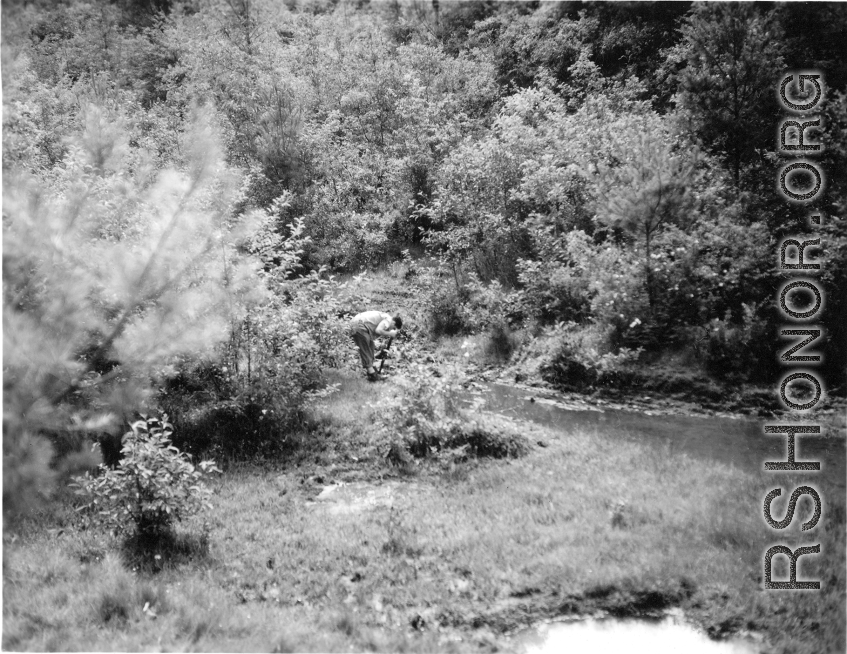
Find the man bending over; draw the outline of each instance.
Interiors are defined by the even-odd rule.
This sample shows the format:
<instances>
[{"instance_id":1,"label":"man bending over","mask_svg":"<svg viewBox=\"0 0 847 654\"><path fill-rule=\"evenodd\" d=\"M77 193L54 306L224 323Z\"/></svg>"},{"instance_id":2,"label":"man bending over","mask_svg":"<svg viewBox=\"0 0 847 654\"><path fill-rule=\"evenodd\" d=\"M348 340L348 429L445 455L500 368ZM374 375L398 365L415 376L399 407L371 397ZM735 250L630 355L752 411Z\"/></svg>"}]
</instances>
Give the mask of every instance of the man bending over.
<instances>
[{"instance_id":1,"label":"man bending over","mask_svg":"<svg viewBox=\"0 0 847 654\"><path fill-rule=\"evenodd\" d=\"M378 336L391 338L395 337L402 326L402 320L399 315L394 316L376 310L363 312L357 315L351 320L351 335L354 342L358 347L361 362L366 372L369 381L375 381L380 378L374 367L374 337Z\"/></svg>"}]
</instances>

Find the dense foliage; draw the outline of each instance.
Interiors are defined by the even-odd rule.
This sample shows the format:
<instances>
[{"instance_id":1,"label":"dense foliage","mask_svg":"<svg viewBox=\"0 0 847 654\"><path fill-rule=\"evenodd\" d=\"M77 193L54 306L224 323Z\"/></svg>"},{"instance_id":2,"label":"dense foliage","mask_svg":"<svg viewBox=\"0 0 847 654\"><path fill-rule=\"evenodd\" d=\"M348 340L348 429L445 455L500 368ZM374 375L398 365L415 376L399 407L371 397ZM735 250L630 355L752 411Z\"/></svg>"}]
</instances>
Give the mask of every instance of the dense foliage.
<instances>
[{"instance_id":1,"label":"dense foliage","mask_svg":"<svg viewBox=\"0 0 847 654\"><path fill-rule=\"evenodd\" d=\"M499 417L487 415L475 416L461 406L461 389L454 371L446 371L435 379L425 367L418 364L411 367L400 384L399 397L386 416L384 429L394 434L394 445L402 444L400 451L408 450L413 456L421 458L438 456L450 459L483 456L502 458L523 456L530 446L518 427ZM396 449L393 445L387 456L394 456Z\"/></svg>"},{"instance_id":2,"label":"dense foliage","mask_svg":"<svg viewBox=\"0 0 847 654\"><path fill-rule=\"evenodd\" d=\"M4 506L8 515L34 506L57 479L94 464L86 441L115 442L121 425L137 410L164 409L175 418L180 448L228 458L278 454L327 366L346 366L351 358L344 320L353 308L340 302L337 276L400 261L436 336L490 331L510 354L513 327L556 336L554 364L590 378L607 375L638 355L651 362L670 352L688 352L690 364L731 382L773 381L778 318L772 300L782 280L774 257L778 237L806 232L808 211L821 210L829 343L825 366L831 390L844 391L847 256L845 150L847 64L842 53L847 11L839 4L663 3L373 3L344 0L68 1L3 3ZM791 206L776 192L778 107L774 87L785 70L821 68L829 85L819 137L830 182L813 206Z\"/></svg>"},{"instance_id":3,"label":"dense foliage","mask_svg":"<svg viewBox=\"0 0 847 654\"><path fill-rule=\"evenodd\" d=\"M123 457L117 469L109 469L101 465L101 474L93 477L87 474L74 480L77 493L88 502L82 507L94 521L107 526L120 533L127 532L141 537L154 538L170 535L174 524L211 506L211 492L202 479L208 474L220 472L212 460L203 460L195 467L189 459L169 442L174 429L165 416L161 419L144 416L130 425L131 431L124 435Z\"/></svg>"}]
</instances>

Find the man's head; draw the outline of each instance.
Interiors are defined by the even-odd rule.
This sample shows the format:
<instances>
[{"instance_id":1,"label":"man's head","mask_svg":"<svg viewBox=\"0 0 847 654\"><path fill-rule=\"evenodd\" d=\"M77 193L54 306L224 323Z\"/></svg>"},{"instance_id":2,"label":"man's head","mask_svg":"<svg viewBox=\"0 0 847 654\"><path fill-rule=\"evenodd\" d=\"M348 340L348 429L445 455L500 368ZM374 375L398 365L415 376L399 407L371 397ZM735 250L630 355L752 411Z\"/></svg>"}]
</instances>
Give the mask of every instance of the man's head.
<instances>
[{"instance_id":1,"label":"man's head","mask_svg":"<svg viewBox=\"0 0 847 654\"><path fill-rule=\"evenodd\" d=\"M402 328L403 321L401 317L399 315L395 315L394 317L393 315L393 320L395 328L398 330Z\"/></svg>"}]
</instances>

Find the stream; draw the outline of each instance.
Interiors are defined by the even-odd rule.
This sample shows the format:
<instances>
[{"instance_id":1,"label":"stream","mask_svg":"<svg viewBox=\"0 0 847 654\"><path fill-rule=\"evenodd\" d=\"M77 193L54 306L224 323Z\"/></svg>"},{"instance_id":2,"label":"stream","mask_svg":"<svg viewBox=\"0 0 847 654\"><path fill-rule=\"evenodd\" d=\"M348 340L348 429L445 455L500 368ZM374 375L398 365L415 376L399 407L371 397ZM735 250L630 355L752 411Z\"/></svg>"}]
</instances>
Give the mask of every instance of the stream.
<instances>
[{"instance_id":1,"label":"stream","mask_svg":"<svg viewBox=\"0 0 847 654\"><path fill-rule=\"evenodd\" d=\"M472 406L520 420L528 420L564 433L576 430L598 431L609 437L630 440L656 448L657 457L679 452L707 461L717 461L746 470L763 470L764 462L786 460L788 439L783 435L766 435L762 427L767 423L785 423L785 419L755 419L657 414L596 406L548 394L543 391L489 383L464 399ZM716 654L749 654L761 651L761 644L751 635L717 642L687 623L679 610L658 620L601 618L544 623L518 633L511 639L510 647L525 654L552 654L565 651L575 654L591 654L598 652ZM796 461L816 460L821 462L821 471L807 473L821 493L826 505L845 506L845 421L842 415L833 417L821 436L797 436Z\"/></svg>"},{"instance_id":2,"label":"stream","mask_svg":"<svg viewBox=\"0 0 847 654\"><path fill-rule=\"evenodd\" d=\"M731 418L657 414L591 406L567 401L534 389L530 390L501 384L487 384L481 392L473 393L472 405L516 419L528 420L559 431L586 430L600 430L606 435L646 444L657 448L658 454L685 453L693 457L718 461L747 470L763 470L764 462L785 460L787 455L787 439L785 435L765 435L763 424L785 423L785 419L754 419L749 417ZM821 462L821 472L809 472L809 477L825 493L843 505L845 492L845 460L847 456L844 434L844 416L837 416L835 429L829 428L830 434L796 436L796 461L816 460Z\"/></svg>"}]
</instances>

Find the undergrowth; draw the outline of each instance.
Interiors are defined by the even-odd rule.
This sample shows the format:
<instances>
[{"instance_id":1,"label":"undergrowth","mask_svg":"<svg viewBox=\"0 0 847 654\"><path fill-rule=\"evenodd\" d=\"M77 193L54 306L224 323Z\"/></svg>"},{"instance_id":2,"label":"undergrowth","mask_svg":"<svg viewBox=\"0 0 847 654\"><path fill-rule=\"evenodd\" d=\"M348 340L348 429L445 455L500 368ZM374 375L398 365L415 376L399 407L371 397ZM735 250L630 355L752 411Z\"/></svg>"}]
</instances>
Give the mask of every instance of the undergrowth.
<instances>
[{"instance_id":1,"label":"undergrowth","mask_svg":"<svg viewBox=\"0 0 847 654\"><path fill-rule=\"evenodd\" d=\"M448 455L455 460L469 457L516 458L528 453L529 445L515 425L503 417L490 414L472 416L461 407L462 390L459 381L461 377L455 369L448 369L434 373L429 367L412 364L398 381L400 392L389 414L385 430L397 434L404 447L416 458Z\"/></svg>"}]
</instances>

